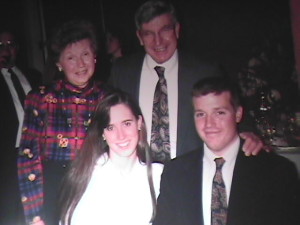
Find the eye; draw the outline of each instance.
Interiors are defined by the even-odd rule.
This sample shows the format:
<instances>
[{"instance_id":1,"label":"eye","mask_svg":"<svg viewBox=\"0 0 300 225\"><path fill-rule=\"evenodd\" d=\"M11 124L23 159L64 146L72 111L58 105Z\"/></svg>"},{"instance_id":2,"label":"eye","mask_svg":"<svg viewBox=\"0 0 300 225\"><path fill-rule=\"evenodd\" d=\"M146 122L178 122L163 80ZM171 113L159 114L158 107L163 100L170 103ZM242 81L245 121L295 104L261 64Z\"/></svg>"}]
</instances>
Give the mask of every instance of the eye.
<instances>
[{"instance_id":1,"label":"eye","mask_svg":"<svg viewBox=\"0 0 300 225\"><path fill-rule=\"evenodd\" d=\"M113 130L113 126L112 125L108 125L105 129L108 131L112 131Z\"/></svg>"},{"instance_id":2,"label":"eye","mask_svg":"<svg viewBox=\"0 0 300 225\"><path fill-rule=\"evenodd\" d=\"M225 115L227 113L225 111L219 110L221 111L217 111L217 115Z\"/></svg>"},{"instance_id":3,"label":"eye","mask_svg":"<svg viewBox=\"0 0 300 225\"><path fill-rule=\"evenodd\" d=\"M172 31L174 29L174 25L167 25L169 26L165 26L162 31Z\"/></svg>"},{"instance_id":4,"label":"eye","mask_svg":"<svg viewBox=\"0 0 300 225\"><path fill-rule=\"evenodd\" d=\"M131 121L127 121L123 123L125 124L123 125L127 126L131 126L132 122Z\"/></svg>"},{"instance_id":5,"label":"eye","mask_svg":"<svg viewBox=\"0 0 300 225\"><path fill-rule=\"evenodd\" d=\"M205 113L203 112L195 112L194 116L197 118L201 118L205 116Z\"/></svg>"},{"instance_id":6,"label":"eye","mask_svg":"<svg viewBox=\"0 0 300 225\"><path fill-rule=\"evenodd\" d=\"M152 32L148 31L142 31L142 36L148 36L152 35Z\"/></svg>"},{"instance_id":7,"label":"eye","mask_svg":"<svg viewBox=\"0 0 300 225\"><path fill-rule=\"evenodd\" d=\"M73 56L69 56L68 55L67 60L71 60L70 61L74 59Z\"/></svg>"},{"instance_id":8,"label":"eye","mask_svg":"<svg viewBox=\"0 0 300 225\"><path fill-rule=\"evenodd\" d=\"M89 56L91 54L88 52L84 52L84 56Z\"/></svg>"}]
</instances>

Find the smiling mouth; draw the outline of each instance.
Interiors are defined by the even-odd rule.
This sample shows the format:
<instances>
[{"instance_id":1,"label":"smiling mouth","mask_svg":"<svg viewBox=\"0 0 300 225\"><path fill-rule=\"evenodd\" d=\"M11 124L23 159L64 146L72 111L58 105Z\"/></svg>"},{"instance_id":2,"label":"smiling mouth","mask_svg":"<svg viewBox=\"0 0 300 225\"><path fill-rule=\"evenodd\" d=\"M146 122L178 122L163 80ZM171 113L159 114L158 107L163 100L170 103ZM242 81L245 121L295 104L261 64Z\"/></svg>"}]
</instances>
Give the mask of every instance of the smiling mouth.
<instances>
[{"instance_id":1,"label":"smiling mouth","mask_svg":"<svg viewBox=\"0 0 300 225\"><path fill-rule=\"evenodd\" d=\"M84 70L77 72L77 75L85 75L87 72L87 70Z\"/></svg>"},{"instance_id":2,"label":"smiling mouth","mask_svg":"<svg viewBox=\"0 0 300 225\"><path fill-rule=\"evenodd\" d=\"M129 141L127 142L117 144L118 146L123 148L128 146L129 145Z\"/></svg>"},{"instance_id":3,"label":"smiling mouth","mask_svg":"<svg viewBox=\"0 0 300 225\"><path fill-rule=\"evenodd\" d=\"M214 136L219 135L219 132L215 131L216 132L206 132L204 133L208 136Z\"/></svg>"},{"instance_id":4,"label":"smiling mouth","mask_svg":"<svg viewBox=\"0 0 300 225\"><path fill-rule=\"evenodd\" d=\"M155 48L154 50L157 52L164 52L166 49L166 47L162 47L160 48Z\"/></svg>"}]
</instances>

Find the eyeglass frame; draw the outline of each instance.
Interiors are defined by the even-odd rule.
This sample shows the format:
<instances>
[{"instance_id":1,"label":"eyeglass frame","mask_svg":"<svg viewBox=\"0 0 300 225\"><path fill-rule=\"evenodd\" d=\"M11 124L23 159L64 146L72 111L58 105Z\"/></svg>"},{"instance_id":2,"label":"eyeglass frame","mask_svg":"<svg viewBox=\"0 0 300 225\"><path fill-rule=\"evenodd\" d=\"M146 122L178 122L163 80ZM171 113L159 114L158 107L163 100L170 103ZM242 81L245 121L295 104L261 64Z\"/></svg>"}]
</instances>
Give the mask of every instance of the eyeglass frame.
<instances>
[{"instance_id":1,"label":"eyeglass frame","mask_svg":"<svg viewBox=\"0 0 300 225\"><path fill-rule=\"evenodd\" d=\"M0 41L0 51L5 49L8 48L10 49L15 48L19 45L17 45L17 42L16 42L12 40L13 41L8 41L5 43L4 43Z\"/></svg>"}]
</instances>

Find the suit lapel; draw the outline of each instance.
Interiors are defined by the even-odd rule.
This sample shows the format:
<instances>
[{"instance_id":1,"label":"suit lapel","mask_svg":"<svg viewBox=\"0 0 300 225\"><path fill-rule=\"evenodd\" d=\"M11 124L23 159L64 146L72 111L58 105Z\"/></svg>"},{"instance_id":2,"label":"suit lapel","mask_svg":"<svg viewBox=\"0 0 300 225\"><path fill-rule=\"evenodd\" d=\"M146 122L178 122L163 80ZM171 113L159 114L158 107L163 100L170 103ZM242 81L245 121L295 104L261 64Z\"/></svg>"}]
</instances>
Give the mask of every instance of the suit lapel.
<instances>
[{"instance_id":1,"label":"suit lapel","mask_svg":"<svg viewBox=\"0 0 300 225\"><path fill-rule=\"evenodd\" d=\"M186 132L187 126L185 126L186 122L186 121L181 118L187 118L192 117L192 115L188 115L189 110L185 108L190 106L188 105L191 104L191 99L186 97L190 95L188 95L188 86L186 82L187 82L184 78L188 75L188 71L185 66L185 60L180 53L178 56L178 108L177 127L177 155L179 155L182 153L178 152L179 148L180 149L186 148L186 146L183 146L184 141L182 137L183 137Z\"/></svg>"},{"instance_id":2,"label":"suit lapel","mask_svg":"<svg viewBox=\"0 0 300 225\"><path fill-rule=\"evenodd\" d=\"M198 149L198 151L194 154L192 154L189 161L183 165L185 170L184 179L182 182L185 182L185 192L184 196L182 200L183 204L183 208L186 212L185 224L195 224L199 225L203 224L203 220L202 199L202 169L203 153L202 149Z\"/></svg>"},{"instance_id":3,"label":"suit lapel","mask_svg":"<svg viewBox=\"0 0 300 225\"><path fill-rule=\"evenodd\" d=\"M134 60L130 61L132 62L131 66L127 67L128 69L127 74L129 75L127 76L131 85L128 86L132 88L133 89L129 90L129 93L132 93L132 96L136 97L137 102L139 102L139 94L140 82L143 64L145 56L145 54L137 54L134 59Z\"/></svg>"},{"instance_id":4,"label":"suit lapel","mask_svg":"<svg viewBox=\"0 0 300 225\"><path fill-rule=\"evenodd\" d=\"M182 151L191 151L190 147L186 146L187 142L186 139L193 140L200 140L196 132L194 125L192 100L191 95L192 87L194 83L195 75L192 66L189 65L190 59L183 54L179 52L178 55L178 106L177 129L177 156L185 153ZM197 145L202 143L200 141L197 144L193 143L194 147L200 145Z\"/></svg>"},{"instance_id":5,"label":"suit lapel","mask_svg":"<svg viewBox=\"0 0 300 225\"><path fill-rule=\"evenodd\" d=\"M251 212L253 205L252 203L255 197L252 191L256 191L258 187L255 176L258 174L254 171L258 169L253 162L253 156L247 157L242 150L243 141L241 141L239 152L236 161L234 169L233 174L231 189L229 203L228 216L228 220L227 224L242 224L246 220L251 223L249 220L249 216Z\"/></svg>"}]
</instances>

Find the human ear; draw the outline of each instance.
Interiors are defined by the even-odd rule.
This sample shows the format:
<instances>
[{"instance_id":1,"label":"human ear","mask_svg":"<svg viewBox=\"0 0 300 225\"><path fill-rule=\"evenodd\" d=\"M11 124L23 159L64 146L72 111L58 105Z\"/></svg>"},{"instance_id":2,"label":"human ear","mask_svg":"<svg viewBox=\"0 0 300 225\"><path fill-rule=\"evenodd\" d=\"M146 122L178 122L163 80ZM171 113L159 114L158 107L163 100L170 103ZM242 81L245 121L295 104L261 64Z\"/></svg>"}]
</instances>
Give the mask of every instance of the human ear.
<instances>
[{"instance_id":1,"label":"human ear","mask_svg":"<svg viewBox=\"0 0 300 225\"><path fill-rule=\"evenodd\" d=\"M141 36L140 31L141 30L137 30L136 33L137 36L139 40L141 46L144 46L144 43Z\"/></svg>"},{"instance_id":2,"label":"human ear","mask_svg":"<svg viewBox=\"0 0 300 225\"><path fill-rule=\"evenodd\" d=\"M239 123L241 121L243 114L243 109L240 105L238 108L237 106L236 113L236 123Z\"/></svg>"}]
</instances>

